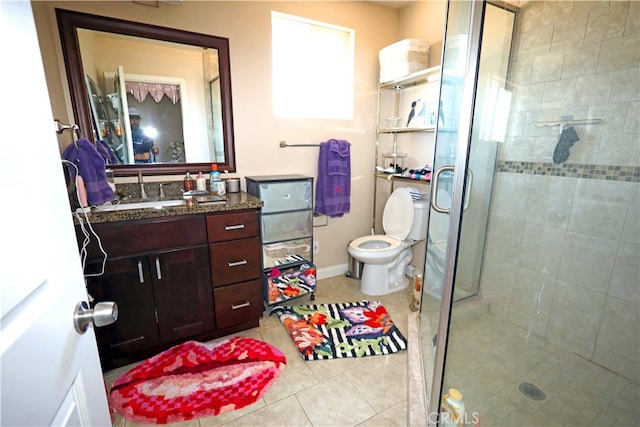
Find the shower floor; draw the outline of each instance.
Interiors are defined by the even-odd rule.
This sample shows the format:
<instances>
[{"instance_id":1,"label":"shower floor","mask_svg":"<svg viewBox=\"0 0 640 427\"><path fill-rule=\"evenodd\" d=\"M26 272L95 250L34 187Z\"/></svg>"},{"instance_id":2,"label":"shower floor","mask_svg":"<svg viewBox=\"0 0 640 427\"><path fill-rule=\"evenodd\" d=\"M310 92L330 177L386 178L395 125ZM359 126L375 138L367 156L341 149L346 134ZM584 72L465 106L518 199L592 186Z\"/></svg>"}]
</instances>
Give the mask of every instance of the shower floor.
<instances>
[{"instance_id":1,"label":"shower floor","mask_svg":"<svg viewBox=\"0 0 640 427\"><path fill-rule=\"evenodd\" d=\"M454 305L443 391L447 391L452 386L463 393L468 422L472 424L477 414L481 426L640 426L640 385L577 355L566 351L533 334L528 335L526 330L503 320L484 309L477 309L483 305L472 299ZM535 400L522 393L519 388L522 383L533 384L545 394L544 400ZM464 309L464 304L469 304L473 310ZM432 327L437 324L436 319L431 319Z\"/></svg>"}]
</instances>

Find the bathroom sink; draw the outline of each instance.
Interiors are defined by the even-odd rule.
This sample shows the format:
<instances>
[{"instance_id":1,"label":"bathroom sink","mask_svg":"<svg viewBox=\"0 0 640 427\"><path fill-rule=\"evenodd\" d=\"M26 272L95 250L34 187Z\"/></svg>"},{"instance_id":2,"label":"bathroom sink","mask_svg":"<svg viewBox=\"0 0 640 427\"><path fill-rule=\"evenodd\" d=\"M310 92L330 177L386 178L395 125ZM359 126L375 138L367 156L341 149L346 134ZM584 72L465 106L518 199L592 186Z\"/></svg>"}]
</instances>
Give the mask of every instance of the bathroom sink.
<instances>
[{"instance_id":1,"label":"bathroom sink","mask_svg":"<svg viewBox=\"0 0 640 427\"><path fill-rule=\"evenodd\" d=\"M164 200L150 201L126 203L107 205L102 205L94 207L93 210L96 211L110 212L119 211L141 209L162 209L166 207L184 206L186 205L186 201L182 199L176 200Z\"/></svg>"}]
</instances>

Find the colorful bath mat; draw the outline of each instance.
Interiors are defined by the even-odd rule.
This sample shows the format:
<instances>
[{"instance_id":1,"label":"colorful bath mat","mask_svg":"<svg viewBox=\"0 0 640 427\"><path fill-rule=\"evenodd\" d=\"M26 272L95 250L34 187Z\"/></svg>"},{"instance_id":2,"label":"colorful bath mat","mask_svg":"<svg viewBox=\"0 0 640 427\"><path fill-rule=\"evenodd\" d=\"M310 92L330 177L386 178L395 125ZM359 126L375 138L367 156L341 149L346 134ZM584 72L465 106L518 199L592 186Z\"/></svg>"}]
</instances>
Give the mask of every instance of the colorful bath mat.
<instances>
[{"instance_id":1,"label":"colorful bath mat","mask_svg":"<svg viewBox=\"0 0 640 427\"><path fill-rule=\"evenodd\" d=\"M164 424L220 414L239 409L257 401L263 395L284 369L286 359L281 351L265 342L249 338L233 337L221 341L206 343L189 341L171 348L141 363L118 378L110 390L109 399L111 407L126 418L142 423Z\"/></svg>"},{"instance_id":2,"label":"colorful bath mat","mask_svg":"<svg viewBox=\"0 0 640 427\"><path fill-rule=\"evenodd\" d=\"M271 314L276 314L290 334L304 360L318 360L390 354L407 349L407 341L392 320L384 306L378 301L363 301L349 303L289 306L276 306L271 309Z\"/></svg>"}]
</instances>

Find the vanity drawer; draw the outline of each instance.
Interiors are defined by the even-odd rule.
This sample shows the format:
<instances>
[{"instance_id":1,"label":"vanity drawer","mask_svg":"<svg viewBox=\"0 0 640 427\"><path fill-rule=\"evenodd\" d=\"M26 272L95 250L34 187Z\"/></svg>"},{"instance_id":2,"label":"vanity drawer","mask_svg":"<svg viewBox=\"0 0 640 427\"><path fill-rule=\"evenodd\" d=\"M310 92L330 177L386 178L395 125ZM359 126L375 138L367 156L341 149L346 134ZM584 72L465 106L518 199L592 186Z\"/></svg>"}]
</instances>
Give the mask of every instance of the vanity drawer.
<instances>
[{"instance_id":1,"label":"vanity drawer","mask_svg":"<svg viewBox=\"0 0 640 427\"><path fill-rule=\"evenodd\" d=\"M205 221L203 216L195 215L188 215L184 216L153 219L98 223L93 225L93 229L100 238L103 247L110 257L120 257L174 248L200 245L207 243L206 236ZM103 255L96 239L91 239L91 243L87 249L88 259L102 259ZM76 234L80 248L84 239L84 235L77 226Z\"/></svg>"},{"instance_id":2,"label":"vanity drawer","mask_svg":"<svg viewBox=\"0 0 640 427\"><path fill-rule=\"evenodd\" d=\"M259 318L262 314L263 308L261 288L261 279L250 281L213 289L216 321L216 327L220 329L243 323Z\"/></svg>"},{"instance_id":3,"label":"vanity drawer","mask_svg":"<svg viewBox=\"0 0 640 427\"><path fill-rule=\"evenodd\" d=\"M261 250L259 237L249 239L245 239L240 241L229 242L213 243L209 245L212 280L214 287L240 282L260 277L262 269L261 262Z\"/></svg>"},{"instance_id":4,"label":"vanity drawer","mask_svg":"<svg viewBox=\"0 0 640 427\"><path fill-rule=\"evenodd\" d=\"M206 216L208 242L217 242L235 240L250 237L259 236L259 214L256 209L255 211L250 211L212 215Z\"/></svg>"}]
</instances>

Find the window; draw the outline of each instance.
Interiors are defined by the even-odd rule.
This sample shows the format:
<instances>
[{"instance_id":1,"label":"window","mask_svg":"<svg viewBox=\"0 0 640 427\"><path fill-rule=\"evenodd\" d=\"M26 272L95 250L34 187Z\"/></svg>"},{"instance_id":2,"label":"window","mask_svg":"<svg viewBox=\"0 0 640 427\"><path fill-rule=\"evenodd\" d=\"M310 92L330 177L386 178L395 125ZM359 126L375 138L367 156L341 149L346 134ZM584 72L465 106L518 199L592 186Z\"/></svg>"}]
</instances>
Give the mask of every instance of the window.
<instances>
[{"instance_id":1,"label":"window","mask_svg":"<svg viewBox=\"0 0 640 427\"><path fill-rule=\"evenodd\" d=\"M272 11L272 45L274 113L277 117L300 118L338 119L349 120L353 118L354 46L354 30Z\"/></svg>"}]
</instances>

